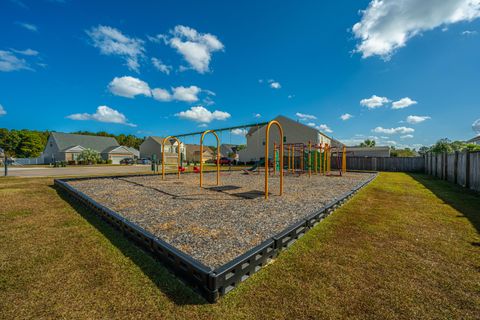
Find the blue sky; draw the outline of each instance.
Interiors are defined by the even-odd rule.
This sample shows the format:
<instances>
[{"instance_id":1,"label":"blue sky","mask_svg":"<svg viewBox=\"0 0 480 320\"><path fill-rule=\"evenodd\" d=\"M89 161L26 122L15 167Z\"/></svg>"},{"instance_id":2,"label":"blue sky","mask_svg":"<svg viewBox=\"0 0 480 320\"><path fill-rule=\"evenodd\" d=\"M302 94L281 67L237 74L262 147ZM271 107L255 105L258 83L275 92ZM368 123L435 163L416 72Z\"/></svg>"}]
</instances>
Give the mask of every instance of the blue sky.
<instances>
[{"instance_id":1,"label":"blue sky","mask_svg":"<svg viewBox=\"0 0 480 320\"><path fill-rule=\"evenodd\" d=\"M440 138L467 139L475 135L474 129L480 130L480 108L479 52L480 46L480 5L477 0L420 1L404 0L323 2L255 1L230 2L226 1L158 1L0 0L0 127L64 131L88 130L135 134L139 136L174 134L269 120L279 114L298 119L352 145L370 136L380 144L417 147L431 144ZM241 133L223 135L224 141L241 142Z\"/></svg>"}]
</instances>

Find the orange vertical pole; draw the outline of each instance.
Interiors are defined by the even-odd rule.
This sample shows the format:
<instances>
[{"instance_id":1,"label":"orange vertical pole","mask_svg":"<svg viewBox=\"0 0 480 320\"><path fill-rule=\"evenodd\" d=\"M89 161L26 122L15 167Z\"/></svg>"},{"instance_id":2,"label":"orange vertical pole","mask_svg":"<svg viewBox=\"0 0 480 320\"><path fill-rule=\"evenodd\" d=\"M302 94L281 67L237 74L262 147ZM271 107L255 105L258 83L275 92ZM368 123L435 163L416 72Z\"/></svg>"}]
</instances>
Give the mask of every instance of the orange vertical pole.
<instances>
[{"instance_id":1,"label":"orange vertical pole","mask_svg":"<svg viewBox=\"0 0 480 320\"><path fill-rule=\"evenodd\" d=\"M342 172L345 173L346 173L347 169L346 158L346 146L343 146L342 151Z\"/></svg>"},{"instance_id":2,"label":"orange vertical pole","mask_svg":"<svg viewBox=\"0 0 480 320\"><path fill-rule=\"evenodd\" d=\"M309 141L308 146L308 167L309 177L311 177L311 141Z\"/></svg>"}]
</instances>

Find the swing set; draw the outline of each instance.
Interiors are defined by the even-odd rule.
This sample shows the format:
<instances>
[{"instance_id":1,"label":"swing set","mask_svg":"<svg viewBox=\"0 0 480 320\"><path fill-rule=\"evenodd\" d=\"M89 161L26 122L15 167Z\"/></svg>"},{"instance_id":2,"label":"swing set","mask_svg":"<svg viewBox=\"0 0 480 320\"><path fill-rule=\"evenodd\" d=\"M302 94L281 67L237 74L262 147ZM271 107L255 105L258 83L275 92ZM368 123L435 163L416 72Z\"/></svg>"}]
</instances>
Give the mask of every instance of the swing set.
<instances>
[{"instance_id":1,"label":"swing set","mask_svg":"<svg viewBox=\"0 0 480 320\"><path fill-rule=\"evenodd\" d=\"M267 201L269 194L269 176L279 174L279 196L283 195L283 176L288 174L300 176L307 173L310 178L312 175L339 176L346 172L346 147L343 146L341 152L339 147L333 147L326 143L321 144L303 143L284 143L284 132L281 124L277 120L273 120L267 123L256 124L258 130L261 126L265 125L265 160L263 165L264 169L265 182L264 189L264 196ZM178 166L177 175L180 179L180 173L185 170L181 164L181 156L179 136L189 136L200 134L200 164L199 169L193 171L199 174L199 186L203 188L203 176L204 166L203 161L204 139L207 134L212 134L215 138L217 143L216 154L216 185L220 187L220 150L221 140L218 135L217 131L221 132L226 130L230 130L230 143L231 141L231 129L244 128L248 126L240 126L225 129L213 130L209 129L202 132L173 136L169 136L163 139L162 146L162 178L165 179L165 142L169 140L173 146L175 141L178 146L178 153L177 164ZM276 126L279 131L280 143L273 142L273 162L270 166L269 151L270 130L272 126ZM332 153L336 155L333 159L338 170L338 174L333 174L331 169ZM255 169L257 173L261 164L258 160Z\"/></svg>"}]
</instances>

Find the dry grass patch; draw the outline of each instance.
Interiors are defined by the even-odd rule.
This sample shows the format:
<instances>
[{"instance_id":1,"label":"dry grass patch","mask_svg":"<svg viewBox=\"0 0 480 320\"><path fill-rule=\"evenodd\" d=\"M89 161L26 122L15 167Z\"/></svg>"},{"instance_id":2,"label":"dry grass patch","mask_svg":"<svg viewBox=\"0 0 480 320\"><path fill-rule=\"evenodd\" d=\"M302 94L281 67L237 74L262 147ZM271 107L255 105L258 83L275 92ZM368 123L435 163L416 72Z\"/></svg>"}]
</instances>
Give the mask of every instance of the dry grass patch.
<instances>
[{"instance_id":1,"label":"dry grass patch","mask_svg":"<svg viewBox=\"0 0 480 320\"><path fill-rule=\"evenodd\" d=\"M158 263L98 218L80 207L73 207L52 188L52 179L0 178L0 312L0 318L128 318L187 319L206 318L259 319L306 318L407 319L417 318L472 319L480 315L480 238L479 233L480 197L455 186L420 175L411 176L397 173L382 173L376 180L344 206L311 231L270 265L213 305L208 304L172 276ZM12 192L7 189L22 190Z\"/></svg>"}]
</instances>

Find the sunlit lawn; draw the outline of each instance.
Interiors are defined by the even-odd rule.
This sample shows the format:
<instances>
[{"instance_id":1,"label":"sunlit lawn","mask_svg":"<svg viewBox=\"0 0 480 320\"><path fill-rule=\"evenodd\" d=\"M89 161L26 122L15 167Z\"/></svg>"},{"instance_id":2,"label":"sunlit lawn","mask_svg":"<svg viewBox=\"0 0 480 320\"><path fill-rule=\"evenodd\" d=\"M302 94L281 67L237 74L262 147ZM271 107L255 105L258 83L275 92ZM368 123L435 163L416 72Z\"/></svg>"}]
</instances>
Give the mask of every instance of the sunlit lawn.
<instances>
[{"instance_id":1,"label":"sunlit lawn","mask_svg":"<svg viewBox=\"0 0 480 320\"><path fill-rule=\"evenodd\" d=\"M188 319L202 318L263 319L341 318L374 319L471 319L480 316L480 196L450 184L420 175L410 175L399 173L383 173L355 197L303 237L273 263L253 276L215 304L208 304L166 271L161 265L101 220L80 207L73 207L52 187L53 179L0 178L0 319L23 318L113 318Z\"/></svg>"}]
</instances>

